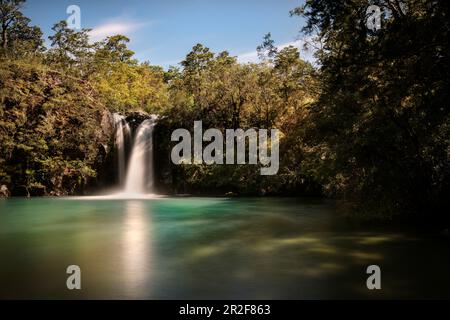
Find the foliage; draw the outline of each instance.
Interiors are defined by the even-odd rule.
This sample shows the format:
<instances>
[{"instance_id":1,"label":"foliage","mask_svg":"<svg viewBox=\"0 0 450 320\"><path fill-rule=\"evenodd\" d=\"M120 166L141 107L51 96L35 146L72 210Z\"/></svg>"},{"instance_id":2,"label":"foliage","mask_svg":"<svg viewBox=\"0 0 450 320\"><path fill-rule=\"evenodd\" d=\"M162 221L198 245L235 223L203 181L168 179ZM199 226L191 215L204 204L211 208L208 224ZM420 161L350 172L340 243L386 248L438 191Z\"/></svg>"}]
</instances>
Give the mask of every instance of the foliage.
<instances>
[{"instance_id":1,"label":"foliage","mask_svg":"<svg viewBox=\"0 0 450 320\"><path fill-rule=\"evenodd\" d=\"M0 27L1 32L0 47L1 45L0 55L4 56L7 55L14 58L27 56L28 57L37 55L42 52L44 48L43 46L42 33L39 27L29 26L30 20L21 13L20 10L25 0L0 0Z\"/></svg>"},{"instance_id":2,"label":"foliage","mask_svg":"<svg viewBox=\"0 0 450 320\"><path fill-rule=\"evenodd\" d=\"M53 26L54 35L50 36L51 47L46 56L47 63L64 70L75 76L81 77L87 73L88 66L92 61L92 52L93 46L89 42L89 29L82 29L81 31L77 31L68 27L66 21L60 21Z\"/></svg>"},{"instance_id":3,"label":"foliage","mask_svg":"<svg viewBox=\"0 0 450 320\"><path fill-rule=\"evenodd\" d=\"M361 209L386 216L402 213L444 212L449 206L448 200L450 176L450 122L448 102L449 46L448 3L444 1L374 1L385 13L380 31L373 32L365 27L367 2L362 0L335 2L312 0L292 12L305 16L308 23L303 31L311 33L318 30L323 49L318 52L321 68L322 89L319 98L310 109L310 115L305 123L307 127L304 141L311 147L310 159L303 165L309 168L318 181L324 184L329 192L350 201Z\"/></svg>"},{"instance_id":4,"label":"foliage","mask_svg":"<svg viewBox=\"0 0 450 320\"><path fill-rule=\"evenodd\" d=\"M99 126L108 115L106 108L97 102L98 99L89 84L49 69L41 65L32 66L22 60L12 62L2 62L0 69L0 145L2 146L0 154L0 183L7 183L14 195L72 194L81 192L89 178L95 177L101 152L108 143L110 134L107 126Z\"/></svg>"},{"instance_id":5,"label":"foliage","mask_svg":"<svg viewBox=\"0 0 450 320\"><path fill-rule=\"evenodd\" d=\"M181 128L193 129L194 120L202 120L204 128L217 128L223 131L230 128L267 128L279 128L283 133L280 155L282 168L276 177L260 177L260 167L253 165L188 165L180 167L169 164L159 170L163 180L179 192L255 194L274 194L317 193L321 189L297 168L303 156L303 144L291 136L298 131L298 122L305 116L306 106L314 100L316 83L315 71L310 64L300 59L298 49L289 46L279 52L272 47L273 63L249 64L240 64L226 52L215 54L201 44L197 44L182 62L183 70L171 68L167 73L166 77L168 81L171 105L162 112L157 141L166 140L174 129ZM161 162L170 157L170 151L173 144L158 145Z\"/></svg>"}]
</instances>

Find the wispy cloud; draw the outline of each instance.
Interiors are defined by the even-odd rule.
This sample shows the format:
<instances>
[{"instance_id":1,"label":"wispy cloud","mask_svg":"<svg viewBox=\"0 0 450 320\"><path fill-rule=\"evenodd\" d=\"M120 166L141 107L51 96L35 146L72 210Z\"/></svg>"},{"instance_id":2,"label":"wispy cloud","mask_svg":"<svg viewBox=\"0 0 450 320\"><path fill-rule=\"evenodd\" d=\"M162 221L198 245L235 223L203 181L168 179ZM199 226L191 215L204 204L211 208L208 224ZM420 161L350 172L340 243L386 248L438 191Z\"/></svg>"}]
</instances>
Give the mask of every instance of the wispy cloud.
<instances>
[{"instance_id":1,"label":"wispy cloud","mask_svg":"<svg viewBox=\"0 0 450 320\"><path fill-rule=\"evenodd\" d=\"M258 58L257 51L253 51L241 54L240 54L237 56L238 60L238 62L243 63L254 63L258 62Z\"/></svg>"},{"instance_id":2,"label":"wispy cloud","mask_svg":"<svg viewBox=\"0 0 450 320\"><path fill-rule=\"evenodd\" d=\"M134 20L119 18L111 19L93 28L90 32L90 36L93 41L97 41L109 36L120 34L129 36L133 32L137 30L147 26L151 24L151 22L143 22Z\"/></svg>"},{"instance_id":3,"label":"wispy cloud","mask_svg":"<svg viewBox=\"0 0 450 320\"><path fill-rule=\"evenodd\" d=\"M312 38L308 37L309 38L302 39L281 44L277 46L277 50L281 50L289 46L292 46L298 48L300 52L300 56L305 60L314 63L314 55L315 49L311 48L305 49L304 47L305 43L308 43L312 41ZM237 55L238 62L243 63L256 63L259 61L257 51L248 52Z\"/></svg>"}]
</instances>

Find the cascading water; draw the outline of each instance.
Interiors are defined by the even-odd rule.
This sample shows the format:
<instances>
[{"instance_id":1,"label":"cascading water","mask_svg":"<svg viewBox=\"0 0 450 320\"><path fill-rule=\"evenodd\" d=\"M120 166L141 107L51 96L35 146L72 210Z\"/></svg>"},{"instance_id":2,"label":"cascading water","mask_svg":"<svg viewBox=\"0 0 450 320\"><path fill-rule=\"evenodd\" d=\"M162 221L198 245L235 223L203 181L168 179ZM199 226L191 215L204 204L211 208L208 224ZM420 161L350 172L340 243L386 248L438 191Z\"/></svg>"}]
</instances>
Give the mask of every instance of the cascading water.
<instances>
[{"instance_id":1,"label":"cascading water","mask_svg":"<svg viewBox=\"0 0 450 320\"><path fill-rule=\"evenodd\" d=\"M115 144L117 152L118 164L118 177L119 185L121 186L125 183L126 167L126 145L130 142L131 138L131 131L129 126L125 119L125 116L115 113L113 116L115 127Z\"/></svg>"},{"instance_id":2,"label":"cascading water","mask_svg":"<svg viewBox=\"0 0 450 320\"><path fill-rule=\"evenodd\" d=\"M152 115L152 118L144 121L138 128L135 135L127 172L124 193L127 195L141 195L151 193L153 193L154 181L153 154L153 133L156 117Z\"/></svg>"}]
</instances>

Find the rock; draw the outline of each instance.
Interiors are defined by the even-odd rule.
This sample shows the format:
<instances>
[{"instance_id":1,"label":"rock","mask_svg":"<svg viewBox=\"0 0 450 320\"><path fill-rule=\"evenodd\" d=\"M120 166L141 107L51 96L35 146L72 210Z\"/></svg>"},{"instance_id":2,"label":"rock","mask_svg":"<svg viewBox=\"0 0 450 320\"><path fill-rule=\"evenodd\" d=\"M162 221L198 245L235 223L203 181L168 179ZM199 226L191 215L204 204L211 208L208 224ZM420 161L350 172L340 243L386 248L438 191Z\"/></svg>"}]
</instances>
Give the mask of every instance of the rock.
<instances>
[{"instance_id":1,"label":"rock","mask_svg":"<svg viewBox=\"0 0 450 320\"><path fill-rule=\"evenodd\" d=\"M151 118L151 114L150 116L148 113L141 111L136 111L128 113L127 112L126 121L132 129L134 132L140 124L144 121Z\"/></svg>"},{"instance_id":2,"label":"rock","mask_svg":"<svg viewBox=\"0 0 450 320\"><path fill-rule=\"evenodd\" d=\"M1 185L0 188L0 198L6 198L10 197L11 194L6 185Z\"/></svg>"},{"instance_id":3,"label":"rock","mask_svg":"<svg viewBox=\"0 0 450 320\"><path fill-rule=\"evenodd\" d=\"M113 135L114 131L114 122L112 114L109 111L105 110L104 110L101 115L101 127L103 135L107 137L111 137Z\"/></svg>"}]
</instances>

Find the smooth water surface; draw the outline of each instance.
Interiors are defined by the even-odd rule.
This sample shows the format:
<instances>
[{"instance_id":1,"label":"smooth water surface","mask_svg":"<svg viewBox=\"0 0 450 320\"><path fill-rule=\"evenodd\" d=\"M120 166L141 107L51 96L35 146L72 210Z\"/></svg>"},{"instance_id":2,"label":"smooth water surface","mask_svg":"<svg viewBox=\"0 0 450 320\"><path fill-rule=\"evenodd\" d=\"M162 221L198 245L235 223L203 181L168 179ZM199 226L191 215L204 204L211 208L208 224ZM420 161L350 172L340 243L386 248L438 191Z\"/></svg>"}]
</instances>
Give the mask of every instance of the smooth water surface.
<instances>
[{"instance_id":1,"label":"smooth water surface","mask_svg":"<svg viewBox=\"0 0 450 320\"><path fill-rule=\"evenodd\" d=\"M43 198L0 200L0 298L73 298L180 299L290 299L313 298L431 298L450 297L450 255L448 239L376 228L364 229L353 227L335 214L331 203L322 200L258 198L238 199L216 198L167 198L140 200L99 200ZM368 290L366 286L366 267L372 264L380 265L382 272L382 290ZM69 291L66 287L66 267L77 264L81 268L82 290Z\"/></svg>"}]
</instances>

